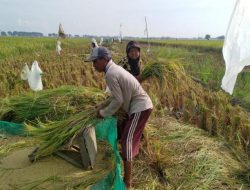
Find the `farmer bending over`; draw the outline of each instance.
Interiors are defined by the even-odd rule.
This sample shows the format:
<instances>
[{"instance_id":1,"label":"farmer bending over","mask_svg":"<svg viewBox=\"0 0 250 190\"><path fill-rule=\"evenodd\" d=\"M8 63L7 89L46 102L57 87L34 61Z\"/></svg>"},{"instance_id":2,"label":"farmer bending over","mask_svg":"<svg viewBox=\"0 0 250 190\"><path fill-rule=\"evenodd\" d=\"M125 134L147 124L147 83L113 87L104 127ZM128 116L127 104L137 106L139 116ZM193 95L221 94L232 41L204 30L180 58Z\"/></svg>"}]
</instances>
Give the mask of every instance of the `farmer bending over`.
<instances>
[{"instance_id":1,"label":"farmer bending over","mask_svg":"<svg viewBox=\"0 0 250 190\"><path fill-rule=\"evenodd\" d=\"M153 106L150 98L144 90L136 78L120 66L116 64L112 61L110 52L106 48L102 47L98 47L93 49L90 58L96 71L105 73L106 82L111 92L110 103L104 108L98 110L98 117L103 118L110 116L116 113L121 106L123 109L129 116L123 126L121 137L122 157L124 165L124 181L127 188L131 188L132 174L132 162L134 157L139 153L140 141L143 130L148 119L151 113Z\"/></svg>"}]
</instances>

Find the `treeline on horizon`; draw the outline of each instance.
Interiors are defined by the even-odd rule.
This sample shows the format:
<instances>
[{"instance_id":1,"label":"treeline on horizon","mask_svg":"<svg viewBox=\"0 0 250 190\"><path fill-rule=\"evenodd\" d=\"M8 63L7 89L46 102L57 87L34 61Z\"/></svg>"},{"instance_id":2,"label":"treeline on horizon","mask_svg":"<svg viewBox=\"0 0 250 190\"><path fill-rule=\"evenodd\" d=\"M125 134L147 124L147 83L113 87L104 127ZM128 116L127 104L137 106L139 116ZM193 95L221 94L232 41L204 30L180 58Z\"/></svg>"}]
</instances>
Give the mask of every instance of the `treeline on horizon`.
<instances>
[{"instance_id":1,"label":"treeline on horizon","mask_svg":"<svg viewBox=\"0 0 250 190\"><path fill-rule=\"evenodd\" d=\"M12 36L37 37L58 37L58 34L56 33L48 33L48 35L44 35L43 33L39 32L32 32L16 31L11 32L13 31L4 32L6 31L1 31L0 36ZM66 34L66 38L67 37L73 38L71 37L80 38L96 38L100 37L109 38L116 38L119 36L106 36L88 35L77 35L79 34L74 35L70 34ZM222 35L217 37L212 38L211 35L207 34L206 33L205 37L194 37L189 39L201 39L200 40L204 39L208 40L211 39L224 40L226 36ZM149 39L187 39L189 38L180 38L170 37L166 36L168 37L149 37ZM125 36L122 38L127 39L131 39L135 38L140 39L146 39L146 37L139 37Z\"/></svg>"}]
</instances>

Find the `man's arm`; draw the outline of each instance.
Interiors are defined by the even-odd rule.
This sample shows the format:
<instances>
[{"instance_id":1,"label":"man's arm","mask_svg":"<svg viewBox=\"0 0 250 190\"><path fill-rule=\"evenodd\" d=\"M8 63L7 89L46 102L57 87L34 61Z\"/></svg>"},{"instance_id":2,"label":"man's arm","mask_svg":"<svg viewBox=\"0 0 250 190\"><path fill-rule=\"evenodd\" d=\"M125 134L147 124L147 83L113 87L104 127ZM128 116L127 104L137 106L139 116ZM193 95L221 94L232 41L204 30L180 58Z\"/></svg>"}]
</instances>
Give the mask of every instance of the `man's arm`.
<instances>
[{"instance_id":1,"label":"man's arm","mask_svg":"<svg viewBox=\"0 0 250 190\"><path fill-rule=\"evenodd\" d=\"M109 105L104 108L99 111L101 112L99 112L102 117L105 117L113 115L122 105L124 100L123 99L123 95L121 89L121 88L117 79L118 78L110 77L108 79L107 77L107 82L109 89L110 87L111 94L110 101Z\"/></svg>"}]
</instances>

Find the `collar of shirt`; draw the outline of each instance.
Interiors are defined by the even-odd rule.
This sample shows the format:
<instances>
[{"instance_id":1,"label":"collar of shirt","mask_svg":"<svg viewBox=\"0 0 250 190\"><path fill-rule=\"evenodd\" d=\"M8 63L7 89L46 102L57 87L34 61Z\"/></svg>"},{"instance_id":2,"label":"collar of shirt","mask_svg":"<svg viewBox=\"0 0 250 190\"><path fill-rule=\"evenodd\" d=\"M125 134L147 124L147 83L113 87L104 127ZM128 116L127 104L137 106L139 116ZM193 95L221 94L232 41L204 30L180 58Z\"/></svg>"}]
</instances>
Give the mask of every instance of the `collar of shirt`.
<instances>
[{"instance_id":1,"label":"collar of shirt","mask_svg":"<svg viewBox=\"0 0 250 190\"><path fill-rule=\"evenodd\" d=\"M105 68L105 74L107 72L110 67L113 63L112 58L108 63Z\"/></svg>"}]
</instances>

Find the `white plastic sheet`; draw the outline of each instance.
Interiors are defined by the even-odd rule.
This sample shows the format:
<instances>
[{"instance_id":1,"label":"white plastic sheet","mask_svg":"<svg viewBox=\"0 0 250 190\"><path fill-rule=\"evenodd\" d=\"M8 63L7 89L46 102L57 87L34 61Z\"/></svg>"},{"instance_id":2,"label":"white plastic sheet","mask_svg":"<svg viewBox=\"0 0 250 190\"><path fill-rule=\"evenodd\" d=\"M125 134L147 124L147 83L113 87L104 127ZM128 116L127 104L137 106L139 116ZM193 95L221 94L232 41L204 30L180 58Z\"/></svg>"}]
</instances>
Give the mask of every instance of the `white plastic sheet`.
<instances>
[{"instance_id":1,"label":"white plastic sheet","mask_svg":"<svg viewBox=\"0 0 250 190\"><path fill-rule=\"evenodd\" d=\"M23 80L27 80L29 76L30 72L30 70L27 64L26 62L21 72L21 79Z\"/></svg>"},{"instance_id":2,"label":"white plastic sheet","mask_svg":"<svg viewBox=\"0 0 250 190\"><path fill-rule=\"evenodd\" d=\"M223 78L221 87L228 93L232 94L236 82L237 76L243 69L245 66L250 65L250 0L237 0L234 10L232 14L231 18L224 43L223 50L223 54L226 66L225 74Z\"/></svg>"},{"instance_id":3,"label":"white plastic sheet","mask_svg":"<svg viewBox=\"0 0 250 190\"><path fill-rule=\"evenodd\" d=\"M64 39L65 37L66 39L66 35L64 31L61 23L59 25L58 36Z\"/></svg>"},{"instance_id":4,"label":"white plastic sheet","mask_svg":"<svg viewBox=\"0 0 250 190\"><path fill-rule=\"evenodd\" d=\"M61 53L62 48L61 47L61 42L58 40L57 39L56 50L57 54L60 55Z\"/></svg>"},{"instance_id":5,"label":"white plastic sheet","mask_svg":"<svg viewBox=\"0 0 250 190\"><path fill-rule=\"evenodd\" d=\"M99 47L97 42L95 38L92 38L92 44L91 42L92 48Z\"/></svg>"},{"instance_id":6,"label":"white plastic sheet","mask_svg":"<svg viewBox=\"0 0 250 190\"><path fill-rule=\"evenodd\" d=\"M34 91L38 91L43 89L42 79L41 76L43 72L42 71L39 66L37 61L34 61L32 65L31 70L29 70L29 68L26 63L22 70L21 75L21 79L24 80L28 80L29 85L32 90Z\"/></svg>"},{"instance_id":7,"label":"white plastic sheet","mask_svg":"<svg viewBox=\"0 0 250 190\"><path fill-rule=\"evenodd\" d=\"M121 43L122 42L122 38L120 37L118 37L118 42Z\"/></svg>"},{"instance_id":8,"label":"white plastic sheet","mask_svg":"<svg viewBox=\"0 0 250 190\"><path fill-rule=\"evenodd\" d=\"M31 68L30 74L28 78L28 82L31 89L35 91L38 91L43 89L42 79L41 78L41 74L43 73L39 66L37 61L34 61Z\"/></svg>"},{"instance_id":9,"label":"white plastic sheet","mask_svg":"<svg viewBox=\"0 0 250 190\"><path fill-rule=\"evenodd\" d=\"M102 46L103 42L103 38L101 37L100 39L99 46Z\"/></svg>"},{"instance_id":10,"label":"white plastic sheet","mask_svg":"<svg viewBox=\"0 0 250 190\"><path fill-rule=\"evenodd\" d=\"M37 61L34 61L32 65L31 70L29 68L26 62L21 72L21 79L24 80L28 80L29 85L32 90L34 91L38 91L43 89L42 79L41 76L43 72L42 71L39 66Z\"/></svg>"},{"instance_id":11,"label":"white plastic sheet","mask_svg":"<svg viewBox=\"0 0 250 190\"><path fill-rule=\"evenodd\" d=\"M109 88L107 84L105 91L105 93L110 95L111 94L111 90Z\"/></svg>"}]
</instances>

